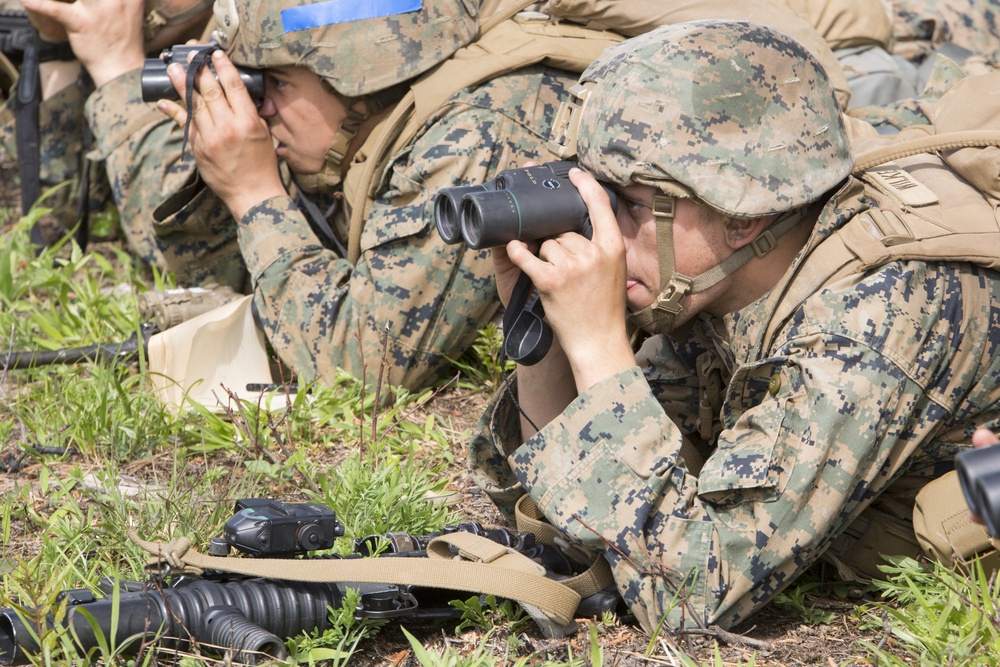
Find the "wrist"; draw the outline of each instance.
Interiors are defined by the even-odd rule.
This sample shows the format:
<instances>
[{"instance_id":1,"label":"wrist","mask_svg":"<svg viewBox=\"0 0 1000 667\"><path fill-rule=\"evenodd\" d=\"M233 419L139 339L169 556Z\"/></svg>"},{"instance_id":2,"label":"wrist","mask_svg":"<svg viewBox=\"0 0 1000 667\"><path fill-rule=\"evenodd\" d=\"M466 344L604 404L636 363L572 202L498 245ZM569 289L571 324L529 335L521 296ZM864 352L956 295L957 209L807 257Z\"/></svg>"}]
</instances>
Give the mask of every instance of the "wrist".
<instances>
[{"instance_id":1,"label":"wrist","mask_svg":"<svg viewBox=\"0 0 1000 667\"><path fill-rule=\"evenodd\" d=\"M635 356L625 334L595 342L591 345L579 345L571 352L567 353L578 393L582 393L604 379L636 365Z\"/></svg>"},{"instance_id":2,"label":"wrist","mask_svg":"<svg viewBox=\"0 0 1000 667\"><path fill-rule=\"evenodd\" d=\"M41 83L41 100L47 100L66 88L74 84L79 78L82 68L80 62L75 61L56 61L39 63L39 79Z\"/></svg>"},{"instance_id":3,"label":"wrist","mask_svg":"<svg viewBox=\"0 0 1000 667\"><path fill-rule=\"evenodd\" d=\"M287 196L287 191L282 186L277 188L272 187L256 189L252 192L240 192L231 194L225 197L221 197L226 204L234 218L238 221L242 221L247 214L255 207L272 198L283 196Z\"/></svg>"}]
</instances>

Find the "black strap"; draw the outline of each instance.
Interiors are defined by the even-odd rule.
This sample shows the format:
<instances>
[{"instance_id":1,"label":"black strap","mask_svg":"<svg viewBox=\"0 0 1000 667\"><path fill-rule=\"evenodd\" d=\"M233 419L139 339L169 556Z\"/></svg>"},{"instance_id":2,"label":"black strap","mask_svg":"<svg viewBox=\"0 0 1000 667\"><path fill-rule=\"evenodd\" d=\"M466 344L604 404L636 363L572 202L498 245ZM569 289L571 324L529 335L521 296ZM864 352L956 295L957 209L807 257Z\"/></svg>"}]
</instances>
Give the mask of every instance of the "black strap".
<instances>
[{"instance_id":1,"label":"black strap","mask_svg":"<svg viewBox=\"0 0 1000 667\"><path fill-rule=\"evenodd\" d=\"M328 220L332 216L333 210L328 215L324 215L317 205L302 192L300 188L296 188L296 202L300 207L312 230L325 248L334 250L340 254L341 258L347 258L346 248L337 237ZM336 206L337 199L335 200L334 209Z\"/></svg>"},{"instance_id":2,"label":"black strap","mask_svg":"<svg viewBox=\"0 0 1000 667\"><path fill-rule=\"evenodd\" d=\"M193 109L195 86L195 79L199 71L207 65L214 71L211 67L211 53L222 49L218 44L212 43L195 52L187 66L186 77L185 105L187 114L184 130L184 135L182 147L182 156L186 149L186 145L188 141L190 125L193 115Z\"/></svg>"},{"instance_id":3,"label":"black strap","mask_svg":"<svg viewBox=\"0 0 1000 667\"><path fill-rule=\"evenodd\" d=\"M21 185L21 200L22 214L26 216L41 195L40 164L40 145L39 111L41 103L41 82L39 68L40 63L58 60L73 60L75 57L68 43L46 43L41 41L36 30L30 27L30 37L23 41L22 62L16 87L15 102L15 138L18 156L18 166ZM40 223L36 221L29 233L30 241L40 249L49 245L44 237ZM77 231L77 238L82 248L86 246L87 230L83 224Z\"/></svg>"},{"instance_id":4,"label":"black strap","mask_svg":"<svg viewBox=\"0 0 1000 667\"><path fill-rule=\"evenodd\" d=\"M22 213L27 214L40 195L39 156L39 120L38 113L41 100L41 84L39 72L39 42L36 31L33 39L27 41L25 45L20 72L16 88L15 103L16 141L19 172L21 183ZM44 246L40 231L37 224L31 229L31 241Z\"/></svg>"},{"instance_id":5,"label":"black strap","mask_svg":"<svg viewBox=\"0 0 1000 667\"><path fill-rule=\"evenodd\" d=\"M75 238L81 251L85 250L89 241L89 215L91 207L90 186L90 172L91 164L87 157L90 148L94 143L94 136L89 123L84 122L81 150L79 158L79 167L80 179L77 205L78 219ZM90 77L85 75L81 85L91 86Z\"/></svg>"}]
</instances>

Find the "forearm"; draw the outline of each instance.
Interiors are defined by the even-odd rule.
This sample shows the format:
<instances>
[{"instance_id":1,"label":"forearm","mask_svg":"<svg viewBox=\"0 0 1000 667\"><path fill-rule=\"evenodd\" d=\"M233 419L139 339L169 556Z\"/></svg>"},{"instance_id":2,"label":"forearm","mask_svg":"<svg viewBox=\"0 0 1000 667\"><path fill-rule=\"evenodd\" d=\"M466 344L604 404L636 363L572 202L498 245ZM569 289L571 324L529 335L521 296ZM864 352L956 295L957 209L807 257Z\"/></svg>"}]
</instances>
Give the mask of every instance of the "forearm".
<instances>
[{"instance_id":1,"label":"forearm","mask_svg":"<svg viewBox=\"0 0 1000 667\"><path fill-rule=\"evenodd\" d=\"M530 438L542 427L557 417L577 396L575 380L569 362L556 338L547 355L535 365L518 367L517 397L520 408L521 431L523 440Z\"/></svg>"},{"instance_id":2,"label":"forearm","mask_svg":"<svg viewBox=\"0 0 1000 667\"><path fill-rule=\"evenodd\" d=\"M113 80L93 93L87 101L87 115L95 136L98 152L104 157L113 195L121 215L123 230L134 252L150 264L174 273L179 283L186 285L215 282L240 290L245 287L245 269L236 240L236 224L226 209L198 180L196 166L190 154L182 154L183 131L153 106L141 101L140 71L135 70Z\"/></svg>"}]
</instances>

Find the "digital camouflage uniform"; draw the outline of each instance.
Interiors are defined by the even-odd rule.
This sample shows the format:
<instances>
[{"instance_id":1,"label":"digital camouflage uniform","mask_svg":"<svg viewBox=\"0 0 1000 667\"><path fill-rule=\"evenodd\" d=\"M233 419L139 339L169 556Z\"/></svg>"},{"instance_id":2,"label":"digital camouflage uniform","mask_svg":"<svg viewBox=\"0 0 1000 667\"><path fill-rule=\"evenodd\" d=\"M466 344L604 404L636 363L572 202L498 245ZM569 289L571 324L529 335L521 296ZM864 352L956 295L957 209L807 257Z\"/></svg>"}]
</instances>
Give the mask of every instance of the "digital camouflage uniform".
<instances>
[{"instance_id":1,"label":"digital camouflage uniform","mask_svg":"<svg viewBox=\"0 0 1000 667\"><path fill-rule=\"evenodd\" d=\"M93 91L82 81L66 87L41 103L39 111L40 144L39 149L40 177L43 190L77 178L84 166L89 170L91 210L97 209L109 191L118 209L123 234L135 256L162 271L173 272L181 286L214 283L248 291L247 272L236 241L236 230L225 207L217 203L214 215L176 219L167 224L153 224L153 209L169 195L183 196L183 187L194 177L195 167L192 155L180 155L183 136L176 124L152 105L141 101L140 70L131 71ZM43 204L60 208L58 219L67 225L75 224L77 217L76 185L63 189ZM13 107L9 101L0 112L0 142L10 153L17 155ZM93 143L83 150L86 123L93 134Z\"/></svg>"},{"instance_id":2,"label":"digital camouflage uniform","mask_svg":"<svg viewBox=\"0 0 1000 667\"><path fill-rule=\"evenodd\" d=\"M515 499L526 491L555 526L577 543L605 553L622 596L648 631L666 615L669 625L716 623L731 628L796 579L890 483L907 473L933 478L950 468L955 452L967 447L975 427L1000 428L1000 274L971 264L895 261L861 275L840 276L804 298L767 344L761 339L779 301L779 288L719 321L702 314L689 330L649 337L636 356L637 365L596 383L526 443L521 442L519 415L508 394L501 391L488 408L468 454L472 476L509 516ZM733 43L744 52L758 44L792 62L804 57L794 44L756 27L692 33L659 30L609 51L582 76L581 82L598 81L582 114L578 159L597 178L617 183L647 183L664 192L693 192L715 210L755 217L784 200L790 208L821 197L810 180L818 155L839 155L823 142L840 143L835 126L789 115L809 98L781 85L802 78L805 91L824 90L828 84L809 75L809 65L789 75L731 54ZM849 176L825 202L809 239L786 274L824 263L824 242L872 205L863 183ZM665 67L657 54L669 40L676 55ZM711 382L722 385L721 404L711 402ZM726 192L733 183L747 184L741 193ZM731 62L735 77L719 76ZM711 81L707 93L692 81ZM691 444L701 457L681 452ZM765 145L783 156L768 158ZM762 173L761 162L777 168ZM844 160L833 156L831 170Z\"/></svg>"},{"instance_id":3,"label":"digital camouflage uniform","mask_svg":"<svg viewBox=\"0 0 1000 667\"><path fill-rule=\"evenodd\" d=\"M996 0L893 0L893 48L895 52L914 62L918 63L943 45L950 44L994 60L1000 57L1000 3Z\"/></svg>"},{"instance_id":4,"label":"digital camouflage uniform","mask_svg":"<svg viewBox=\"0 0 1000 667\"><path fill-rule=\"evenodd\" d=\"M379 182L376 198L364 225L360 259L355 266L336 251L323 247L292 196L275 197L252 207L238 223L239 243L251 276L260 320L276 353L306 381L332 379L340 367L357 376L376 377L385 345L386 381L414 389L434 380L448 360L460 356L499 306L489 253L445 244L434 230L432 197L442 188L483 182L501 170L519 166L526 160L549 160L545 147L553 118L576 74L533 65L457 93L438 108L409 144L397 153ZM421 70L445 59L476 33L475 19L468 12L479 3L425 1L420 12L342 24L337 38L324 38L324 28L283 33L279 10L301 4L294 2L236 2L230 11L239 16L239 34L227 22L229 35L220 40L238 66L282 66L286 57L320 75L340 95L359 97L420 75ZM197 182L188 197L165 203L156 213L161 225L186 216L203 216L217 198ZM424 21L424 12L444 12L450 19L431 24L450 27L470 24L463 36L413 36L410 21ZM345 207L339 206L329 218L341 235L347 227ZM374 40L384 44L378 60L370 47ZM357 159L348 169L359 169L364 165Z\"/></svg>"}]
</instances>

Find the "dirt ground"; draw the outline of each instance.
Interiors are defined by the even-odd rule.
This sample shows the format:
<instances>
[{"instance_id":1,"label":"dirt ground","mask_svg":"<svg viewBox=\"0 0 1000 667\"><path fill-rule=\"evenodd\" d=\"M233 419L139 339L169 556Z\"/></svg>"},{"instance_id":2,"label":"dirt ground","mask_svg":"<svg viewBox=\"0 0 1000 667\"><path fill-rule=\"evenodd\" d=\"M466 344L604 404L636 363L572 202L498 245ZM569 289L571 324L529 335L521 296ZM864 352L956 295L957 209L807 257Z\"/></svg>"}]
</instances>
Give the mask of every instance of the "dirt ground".
<instances>
[{"instance_id":1,"label":"dirt ground","mask_svg":"<svg viewBox=\"0 0 1000 667\"><path fill-rule=\"evenodd\" d=\"M702 664L715 664L714 645L718 642L723 665L745 665L752 655L758 666L791 667L802 665L822 665L827 667L873 664L858 643L864 641L891 649L893 641L881 627L864 628L854 607L866 599L861 592L854 598L807 596L806 603L816 609L832 612L834 621L823 625L807 625L801 618L769 604L749 622L727 633L713 629L653 640L636 627L627 625L600 628L605 666L681 665L673 656L682 650ZM472 427L482 410L484 395L458 390L444 392L428 409L451 420L458 430ZM356 664L403 666L419 664L400 633L385 632L366 645ZM549 658L565 660L569 649L574 657L587 654L587 634L581 632L567 640L546 640L535 634L524 635L518 655L531 654L533 665ZM489 525L502 521L486 497L470 482L459 455L453 479L462 510L472 518ZM7 493L13 485L36 484L39 466L17 467L17 442L0 443L0 494ZM19 192L16 182L16 166L7 154L0 156L0 205L19 212ZM423 641L439 650L446 643L462 651L471 652L483 637L475 632L456 637L449 629L437 628L422 636ZM5 547L9 556L28 556L37 550L37 536L15 530ZM125 472L138 478L151 478L155 467L166 463L154 457L132 463ZM82 462L72 460L55 466L57 476L61 465L67 469ZM0 233L6 231L12 221L0 221Z\"/></svg>"}]
</instances>

